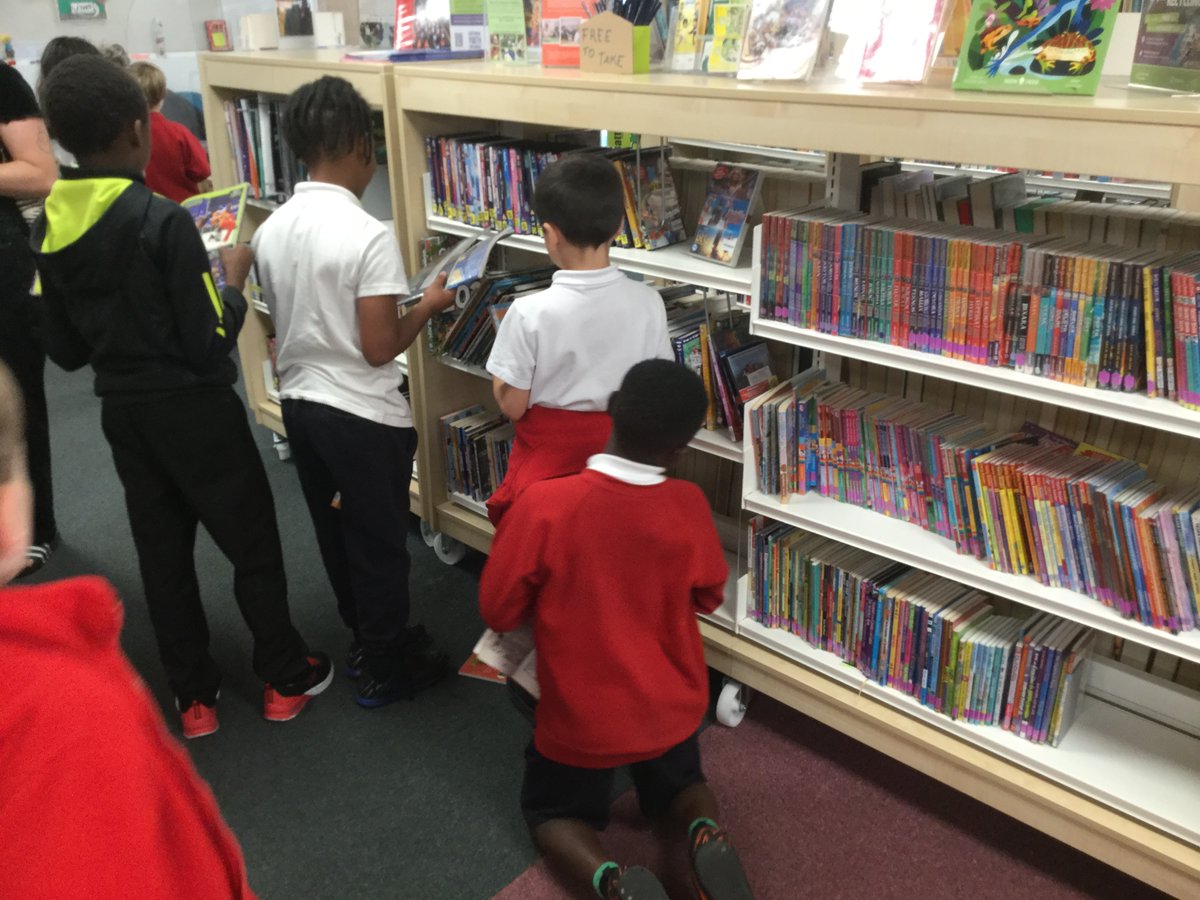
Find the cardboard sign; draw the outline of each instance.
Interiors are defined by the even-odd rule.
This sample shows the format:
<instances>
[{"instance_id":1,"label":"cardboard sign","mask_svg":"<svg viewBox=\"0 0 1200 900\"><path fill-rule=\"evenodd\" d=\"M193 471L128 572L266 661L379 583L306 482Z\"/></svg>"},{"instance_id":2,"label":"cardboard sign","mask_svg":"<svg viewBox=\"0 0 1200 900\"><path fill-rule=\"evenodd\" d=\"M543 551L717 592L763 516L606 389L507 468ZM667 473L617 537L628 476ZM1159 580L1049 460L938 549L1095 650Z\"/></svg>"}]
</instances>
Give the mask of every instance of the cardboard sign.
<instances>
[{"instance_id":1,"label":"cardboard sign","mask_svg":"<svg viewBox=\"0 0 1200 900\"><path fill-rule=\"evenodd\" d=\"M580 39L580 69L589 72L628 75L649 72L649 27L635 27L630 22L611 12L605 12L581 22Z\"/></svg>"}]
</instances>

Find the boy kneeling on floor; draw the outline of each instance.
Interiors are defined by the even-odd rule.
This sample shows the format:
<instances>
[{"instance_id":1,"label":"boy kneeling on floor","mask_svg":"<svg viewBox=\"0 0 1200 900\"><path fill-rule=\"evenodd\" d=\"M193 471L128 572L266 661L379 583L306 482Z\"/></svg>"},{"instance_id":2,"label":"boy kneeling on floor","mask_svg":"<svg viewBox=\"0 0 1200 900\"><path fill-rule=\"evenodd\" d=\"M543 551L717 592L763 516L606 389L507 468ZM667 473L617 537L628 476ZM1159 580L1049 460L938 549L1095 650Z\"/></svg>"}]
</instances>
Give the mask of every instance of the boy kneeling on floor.
<instances>
[{"instance_id":1,"label":"boy kneeling on floor","mask_svg":"<svg viewBox=\"0 0 1200 900\"><path fill-rule=\"evenodd\" d=\"M641 866L623 869L606 854L597 832L606 828L616 768L629 765L644 814L667 817L688 830L695 883L702 898L741 900L752 895L736 853L716 823L718 803L702 774L697 736L708 703L708 679L696 613L710 612L722 603L727 567L706 498L695 484L665 477L665 467L688 443L704 419L707 398L701 380L686 368L664 360L649 360L632 367L608 404L614 427L605 452L591 457L583 473L530 485L508 512L480 581L481 612L488 626L501 633L532 621L541 694L533 742L527 750L521 805L535 842L551 863L576 886L590 883L601 898L664 900L667 896L655 876Z\"/></svg>"}]
</instances>

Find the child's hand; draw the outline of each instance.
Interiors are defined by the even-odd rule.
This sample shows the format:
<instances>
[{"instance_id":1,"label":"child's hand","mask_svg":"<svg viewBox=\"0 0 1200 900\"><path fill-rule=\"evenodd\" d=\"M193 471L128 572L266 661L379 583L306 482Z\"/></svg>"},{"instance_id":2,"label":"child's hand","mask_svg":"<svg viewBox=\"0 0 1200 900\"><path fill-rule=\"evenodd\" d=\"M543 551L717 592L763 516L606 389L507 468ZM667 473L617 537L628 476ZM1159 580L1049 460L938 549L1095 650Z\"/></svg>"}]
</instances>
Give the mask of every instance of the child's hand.
<instances>
[{"instance_id":1,"label":"child's hand","mask_svg":"<svg viewBox=\"0 0 1200 900\"><path fill-rule=\"evenodd\" d=\"M233 247L221 248L219 253L227 284L240 291L244 289L245 283L251 267L254 262L254 253L248 245L241 244Z\"/></svg>"},{"instance_id":2,"label":"child's hand","mask_svg":"<svg viewBox=\"0 0 1200 900\"><path fill-rule=\"evenodd\" d=\"M456 295L454 291L450 291L445 288L447 273L441 273L430 286L426 288L422 295L422 303L433 312L441 312L454 305Z\"/></svg>"}]
</instances>

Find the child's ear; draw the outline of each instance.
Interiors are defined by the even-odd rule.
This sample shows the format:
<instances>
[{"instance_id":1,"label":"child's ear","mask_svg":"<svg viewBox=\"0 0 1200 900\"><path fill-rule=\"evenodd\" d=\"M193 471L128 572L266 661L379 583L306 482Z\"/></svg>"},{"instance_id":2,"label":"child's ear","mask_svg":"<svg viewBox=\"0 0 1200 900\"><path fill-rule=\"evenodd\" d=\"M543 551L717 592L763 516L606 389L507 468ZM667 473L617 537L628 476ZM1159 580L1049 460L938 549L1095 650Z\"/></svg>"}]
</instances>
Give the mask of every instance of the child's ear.
<instances>
[{"instance_id":1,"label":"child's ear","mask_svg":"<svg viewBox=\"0 0 1200 900\"><path fill-rule=\"evenodd\" d=\"M126 136L130 147L136 149L140 149L149 143L150 139L150 131L148 121L136 120L128 127Z\"/></svg>"}]
</instances>

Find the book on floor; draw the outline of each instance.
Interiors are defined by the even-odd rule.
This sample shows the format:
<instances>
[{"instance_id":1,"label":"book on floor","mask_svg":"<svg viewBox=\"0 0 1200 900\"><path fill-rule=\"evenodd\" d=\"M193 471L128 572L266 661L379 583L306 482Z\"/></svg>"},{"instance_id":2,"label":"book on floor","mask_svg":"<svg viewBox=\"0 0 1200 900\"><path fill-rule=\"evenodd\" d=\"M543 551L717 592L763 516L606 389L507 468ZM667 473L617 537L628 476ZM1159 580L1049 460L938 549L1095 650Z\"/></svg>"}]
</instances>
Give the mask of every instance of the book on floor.
<instances>
[{"instance_id":1,"label":"book on floor","mask_svg":"<svg viewBox=\"0 0 1200 900\"><path fill-rule=\"evenodd\" d=\"M1130 77L1131 86L1188 93L1200 93L1200 6L1176 0L1146 0L1143 6Z\"/></svg>"},{"instance_id":2,"label":"book on floor","mask_svg":"<svg viewBox=\"0 0 1200 900\"><path fill-rule=\"evenodd\" d=\"M1094 94L1098 86L1102 67L1115 28L1118 6L1110 0L974 0L953 83L956 89L968 90Z\"/></svg>"},{"instance_id":3,"label":"book on floor","mask_svg":"<svg viewBox=\"0 0 1200 900\"><path fill-rule=\"evenodd\" d=\"M524 625L515 630L502 634L489 629L484 632L473 649L473 657L513 681L536 698L541 698L536 675L536 653L531 625Z\"/></svg>"}]
</instances>

